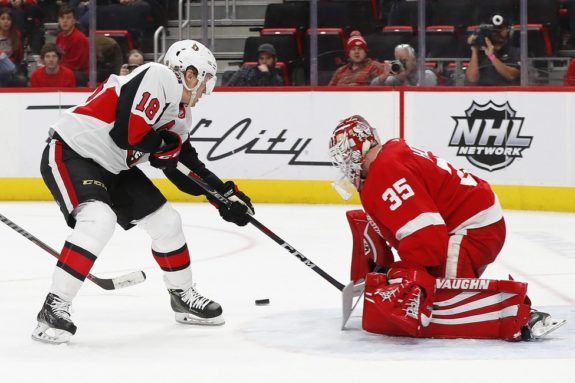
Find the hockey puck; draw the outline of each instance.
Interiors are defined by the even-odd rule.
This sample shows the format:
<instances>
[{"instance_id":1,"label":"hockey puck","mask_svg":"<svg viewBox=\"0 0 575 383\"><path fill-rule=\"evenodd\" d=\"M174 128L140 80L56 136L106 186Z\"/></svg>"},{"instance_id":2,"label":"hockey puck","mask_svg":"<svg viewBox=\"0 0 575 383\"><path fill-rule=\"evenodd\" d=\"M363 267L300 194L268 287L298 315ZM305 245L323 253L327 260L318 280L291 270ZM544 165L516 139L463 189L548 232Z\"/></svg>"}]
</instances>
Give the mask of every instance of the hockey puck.
<instances>
[{"instance_id":1,"label":"hockey puck","mask_svg":"<svg viewBox=\"0 0 575 383\"><path fill-rule=\"evenodd\" d=\"M270 304L270 300L266 298L267 299L259 299L255 300L255 304L259 306L266 305Z\"/></svg>"}]
</instances>

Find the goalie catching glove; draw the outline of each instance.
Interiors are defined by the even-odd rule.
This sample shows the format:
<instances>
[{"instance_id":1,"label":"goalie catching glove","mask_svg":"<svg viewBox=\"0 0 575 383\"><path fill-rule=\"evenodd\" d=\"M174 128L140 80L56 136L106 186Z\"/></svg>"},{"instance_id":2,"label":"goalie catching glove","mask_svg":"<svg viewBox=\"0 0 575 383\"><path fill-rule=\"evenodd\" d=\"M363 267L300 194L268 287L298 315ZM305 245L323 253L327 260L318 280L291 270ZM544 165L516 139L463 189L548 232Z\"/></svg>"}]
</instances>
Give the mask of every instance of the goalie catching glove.
<instances>
[{"instance_id":1,"label":"goalie catching glove","mask_svg":"<svg viewBox=\"0 0 575 383\"><path fill-rule=\"evenodd\" d=\"M387 274L371 273L367 274L365 292L365 300L363 322L363 327L368 331L390 335L419 337L423 329L429 325L431 318L431 314L435 289L435 279L423 267L403 261L392 263Z\"/></svg>"},{"instance_id":2,"label":"goalie catching glove","mask_svg":"<svg viewBox=\"0 0 575 383\"><path fill-rule=\"evenodd\" d=\"M239 226L245 226L249 221L249 216L254 214L255 211L253 206L249 197L238 189L237 185L232 181L226 181L220 193L232 203L228 206L224 205L216 201L211 201L218 209L221 217L226 221L235 223Z\"/></svg>"},{"instance_id":3,"label":"goalie catching glove","mask_svg":"<svg viewBox=\"0 0 575 383\"><path fill-rule=\"evenodd\" d=\"M149 161L151 166L163 170L176 167L178 162L182 145L182 141L179 135L168 130L163 130L158 132L164 143L156 152L150 154Z\"/></svg>"}]
</instances>

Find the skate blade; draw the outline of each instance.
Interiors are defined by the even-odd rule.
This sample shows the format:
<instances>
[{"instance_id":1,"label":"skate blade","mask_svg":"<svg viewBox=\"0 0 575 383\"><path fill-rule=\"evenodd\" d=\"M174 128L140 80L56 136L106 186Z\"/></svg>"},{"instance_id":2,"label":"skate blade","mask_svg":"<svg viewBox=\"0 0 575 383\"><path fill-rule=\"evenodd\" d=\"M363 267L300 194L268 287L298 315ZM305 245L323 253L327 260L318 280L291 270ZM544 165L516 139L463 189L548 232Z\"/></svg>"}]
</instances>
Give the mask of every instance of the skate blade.
<instances>
[{"instance_id":1,"label":"skate blade","mask_svg":"<svg viewBox=\"0 0 575 383\"><path fill-rule=\"evenodd\" d=\"M564 325L566 322L566 320L552 320L551 323L547 324L540 324L542 325L532 329L532 335L534 339L540 339L546 336L550 333L556 330L560 327Z\"/></svg>"},{"instance_id":2,"label":"skate blade","mask_svg":"<svg viewBox=\"0 0 575 383\"><path fill-rule=\"evenodd\" d=\"M193 325L215 326L224 325L225 321L222 314L213 318L201 318L188 313L175 313L175 318L178 323Z\"/></svg>"},{"instance_id":3,"label":"skate blade","mask_svg":"<svg viewBox=\"0 0 575 383\"><path fill-rule=\"evenodd\" d=\"M44 323L38 323L31 336L34 340L50 344L59 344L68 343L72 335L70 332L63 330L53 328Z\"/></svg>"}]
</instances>

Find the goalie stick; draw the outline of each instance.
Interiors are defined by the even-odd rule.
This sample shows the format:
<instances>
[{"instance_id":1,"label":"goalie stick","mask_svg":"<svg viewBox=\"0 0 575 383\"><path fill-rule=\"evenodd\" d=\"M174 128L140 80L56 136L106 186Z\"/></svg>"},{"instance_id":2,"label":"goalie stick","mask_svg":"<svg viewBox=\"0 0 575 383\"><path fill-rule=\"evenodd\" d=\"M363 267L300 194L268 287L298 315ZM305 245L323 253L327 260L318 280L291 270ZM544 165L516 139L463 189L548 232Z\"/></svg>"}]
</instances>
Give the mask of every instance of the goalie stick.
<instances>
[{"instance_id":1,"label":"goalie stick","mask_svg":"<svg viewBox=\"0 0 575 383\"><path fill-rule=\"evenodd\" d=\"M133 272L110 279L97 277L91 274L88 274L87 278L103 289L108 290L113 290L131 286L144 282L146 278L145 272L141 271ZM0 220L8 226L38 246L56 258L59 258L59 253L18 225L0 213Z\"/></svg>"},{"instance_id":2,"label":"goalie stick","mask_svg":"<svg viewBox=\"0 0 575 383\"><path fill-rule=\"evenodd\" d=\"M250 223L290 253L298 258L303 263L335 287L342 292L342 315L343 313L342 330L352 311L352 307L353 297L358 295L364 289L358 290L352 281L345 286L323 270L288 243L252 216L250 214L249 219ZM233 203L216 190L197 174L179 161L176 168L189 178L210 195L215 198L221 203L228 207Z\"/></svg>"},{"instance_id":3,"label":"goalie stick","mask_svg":"<svg viewBox=\"0 0 575 383\"><path fill-rule=\"evenodd\" d=\"M344 289L343 298L343 302L342 306L343 310L341 330L344 330L347 323L351 315L362 298L365 288L365 280L360 280L356 285L352 280ZM382 266L376 266L372 272L379 273L384 272L382 273L387 273L387 268ZM353 301L353 297L359 297L354 304Z\"/></svg>"}]
</instances>

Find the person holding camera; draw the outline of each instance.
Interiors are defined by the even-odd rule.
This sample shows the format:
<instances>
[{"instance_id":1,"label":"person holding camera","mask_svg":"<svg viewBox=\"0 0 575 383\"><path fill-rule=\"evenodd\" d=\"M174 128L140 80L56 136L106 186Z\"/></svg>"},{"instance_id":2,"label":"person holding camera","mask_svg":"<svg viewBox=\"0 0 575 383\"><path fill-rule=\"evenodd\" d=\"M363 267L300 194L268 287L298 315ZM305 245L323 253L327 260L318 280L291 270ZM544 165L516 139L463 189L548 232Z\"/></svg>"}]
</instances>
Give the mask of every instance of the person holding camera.
<instances>
[{"instance_id":1,"label":"person holding camera","mask_svg":"<svg viewBox=\"0 0 575 383\"><path fill-rule=\"evenodd\" d=\"M372 80L371 85L383 85L400 86L404 85L411 86L420 84L418 73L416 51L408 44L401 44L396 46L394 52L395 60L391 61L385 61L384 66L388 68L388 73L379 76ZM425 77L421 85L430 86L437 85L437 76L431 70L425 69Z\"/></svg>"},{"instance_id":2,"label":"person holding camera","mask_svg":"<svg viewBox=\"0 0 575 383\"><path fill-rule=\"evenodd\" d=\"M502 15L495 15L491 18L491 22L486 24L481 24L477 32L468 37L467 41L471 48L471 59L465 74L468 83L474 85L486 86L503 85L518 85L520 73L519 66L519 52L511 46L509 39L510 29L508 21Z\"/></svg>"},{"instance_id":3,"label":"person holding camera","mask_svg":"<svg viewBox=\"0 0 575 383\"><path fill-rule=\"evenodd\" d=\"M119 75L124 76L122 75L127 75L133 71L137 67L144 64L145 61L143 52L138 49L133 49L128 52L127 57L127 63L122 65L120 70Z\"/></svg>"},{"instance_id":4,"label":"person holding camera","mask_svg":"<svg viewBox=\"0 0 575 383\"><path fill-rule=\"evenodd\" d=\"M333 75L328 85L332 86L369 85L373 79L381 75L387 75L390 71L377 61L367 57L368 51L368 46L365 40L359 31L353 31L350 35L345 47L346 53L350 61L347 64L337 69Z\"/></svg>"}]
</instances>

